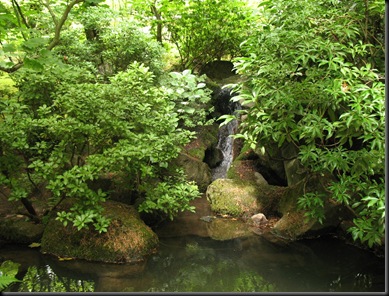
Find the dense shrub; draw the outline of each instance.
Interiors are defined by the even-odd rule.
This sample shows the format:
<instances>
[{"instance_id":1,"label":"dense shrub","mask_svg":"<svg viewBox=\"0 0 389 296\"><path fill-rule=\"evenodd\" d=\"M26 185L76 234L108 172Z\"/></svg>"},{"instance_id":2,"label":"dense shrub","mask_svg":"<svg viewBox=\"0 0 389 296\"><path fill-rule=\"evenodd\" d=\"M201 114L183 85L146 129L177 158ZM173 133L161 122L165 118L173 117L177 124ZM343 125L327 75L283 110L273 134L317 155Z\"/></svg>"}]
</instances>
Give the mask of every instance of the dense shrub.
<instances>
[{"instance_id":1,"label":"dense shrub","mask_svg":"<svg viewBox=\"0 0 389 296\"><path fill-rule=\"evenodd\" d=\"M1 102L0 111L2 118L0 122L0 162L2 170L0 174L0 183L11 189L11 200L29 199L34 192L43 186L52 193L51 203L53 207L65 198L75 197L78 201L69 212L61 212L58 218L66 224L71 221L75 227L80 229L92 223L98 232L106 231L109 221L101 215L104 201L108 193L90 186L91 182L107 174L121 176L129 187L146 199L140 209L147 212L160 211L172 218L179 212L185 210L193 210L187 202L199 195L197 185L184 180L182 173L169 171L168 162L177 156L180 150L194 135L185 124L178 125L180 121L186 122L185 116L191 117L193 112L179 112L178 106L182 100L205 102L210 97L201 80L188 72L178 77L171 77L172 82L164 87L156 83L154 74L144 65L134 62L127 71L119 73L111 78L109 83L96 83L91 75L85 75L81 69L76 69L72 66L54 66L43 71L20 70L14 76L20 91L17 95ZM189 83L184 97L180 97L180 87ZM205 118L187 119L194 124L204 122Z\"/></svg>"},{"instance_id":2,"label":"dense shrub","mask_svg":"<svg viewBox=\"0 0 389 296\"><path fill-rule=\"evenodd\" d=\"M239 135L254 146L264 146L269 142L274 142L281 146L291 143L298 148L298 160L313 173L331 172L337 181L328 188L334 199L352 208L357 217L351 230L354 238L371 245L383 243L385 231L384 132L384 85L382 81L384 65L383 38L383 20L384 4L379 1L309 1L303 0L287 2L272 0L260 3L261 21L256 24L255 33L242 46L249 55L235 60L237 71L247 79L239 88L240 96L233 99L243 101L243 105L251 106L241 112L248 115L241 125L242 131ZM323 203L319 195L308 193L299 200L300 208L307 210L307 216L320 217Z\"/></svg>"}]
</instances>

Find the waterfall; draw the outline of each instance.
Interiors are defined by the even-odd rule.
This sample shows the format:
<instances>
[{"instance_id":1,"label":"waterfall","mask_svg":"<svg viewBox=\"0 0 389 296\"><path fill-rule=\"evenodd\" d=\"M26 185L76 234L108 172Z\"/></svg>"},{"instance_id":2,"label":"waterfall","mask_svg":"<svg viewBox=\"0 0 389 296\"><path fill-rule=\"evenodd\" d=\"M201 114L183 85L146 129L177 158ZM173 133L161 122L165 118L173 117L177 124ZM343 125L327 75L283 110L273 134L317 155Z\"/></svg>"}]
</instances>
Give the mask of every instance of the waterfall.
<instances>
[{"instance_id":1,"label":"waterfall","mask_svg":"<svg viewBox=\"0 0 389 296\"><path fill-rule=\"evenodd\" d=\"M219 128L219 139L216 148L221 150L223 154L223 159L221 163L215 168L211 170L212 174L212 181L220 178L225 178L228 170L232 162L233 158L233 143L234 139L230 135L234 134L238 124L236 119Z\"/></svg>"},{"instance_id":2,"label":"waterfall","mask_svg":"<svg viewBox=\"0 0 389 296\"><path fill-rule=\"evenodd\" d=\"M238 126L238 120L232 120L225 125L221 126L218 133L218 143L215 149L219 149L223 155L223 159L221 163L216 167L211 170L212 176L212 181L220 178L225 178L228 170L233 160L233 147L234 139L231 135L235 134L236 130ZM236 111L240 109L241 107L239 103L233 102L230 101L228 105L228 113L232 114L236 114ZM230 98L234 95L230 94Z\"/></svg>"}]
</instances>

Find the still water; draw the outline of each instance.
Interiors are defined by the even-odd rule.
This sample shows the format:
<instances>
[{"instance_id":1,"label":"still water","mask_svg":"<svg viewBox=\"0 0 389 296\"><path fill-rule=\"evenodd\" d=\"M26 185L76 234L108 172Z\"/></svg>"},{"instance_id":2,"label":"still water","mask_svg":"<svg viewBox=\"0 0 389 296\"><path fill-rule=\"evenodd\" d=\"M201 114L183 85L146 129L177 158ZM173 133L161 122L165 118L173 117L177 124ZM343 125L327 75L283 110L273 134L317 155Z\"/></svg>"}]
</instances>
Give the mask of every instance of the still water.
<instances>
[{"instance_id":1,"label":"still water","mask_svg":"<svg viewBox=\"0 0 389 296\"><path fill-rule=\"evenodd\" d=\"M1 260L12 260L21 264L17 277L23 281L19 284L13 285L9 291L64 292L168 292L172 291L187 292L305 292L346 292L385 292L385 260L335 239L327 238L301 241L286 245L275 244L260 236L254 235L241 238L221 241L206 237L188 235L188 236L160 238L160 251L142 264L124 264L120 265L95 263L78 260L61 261L48 255L43 255L36 249L7 245L0 249Z\"/></svg>"}]
</instances>

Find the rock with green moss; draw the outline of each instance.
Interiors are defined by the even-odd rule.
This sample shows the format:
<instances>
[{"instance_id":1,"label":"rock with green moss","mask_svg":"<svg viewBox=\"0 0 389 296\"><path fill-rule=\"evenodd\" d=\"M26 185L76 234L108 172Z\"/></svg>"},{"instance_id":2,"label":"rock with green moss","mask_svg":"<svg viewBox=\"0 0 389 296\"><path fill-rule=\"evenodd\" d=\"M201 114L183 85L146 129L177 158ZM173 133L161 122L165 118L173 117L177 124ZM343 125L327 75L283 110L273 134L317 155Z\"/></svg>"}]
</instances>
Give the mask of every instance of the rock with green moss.
<instances>
[{"instance_id":1,"label":"rock with green moss","mask_svg":"<svg viewBox=\"0 0 389 296\"><path fill-rule=\"evenodd\" d=\"M42 224L37 224L30 220L27 216L14 214L11 214L0 218L0 239L13 243L28 244L40 241L43 233L44 227Z\"/></svg>"},{"instance_id":2,"label":"rock with green moss","mask_svg":"<svg viewBox=\"0 0 389 296\"><path fill-rule=\"evenodd\" d=\"M209 126L203 126L198 128L196 138L186 145L178 157L171 162L171 166L175 166L183 169L188 181L195 181L201 191L204 192L212 180L211 171L209 165L205 161L207 150L212 150L217 144L218 140L217 136L218 132L218 125L211 125Z\"/></svg>"},{"instance_id":3,"label":"rock with green moss","mask_svg":"<svg viewBox=\"0 0 389 296\"><path fill-rule=\"evenodd\" d=\"M216 146L218 142L218 128L219 130L218 124L212 124L214 125L201 126L197 128L196 133L196 138L191 141L190 143L185 146L183 152L192 157L202 161L204 160L206 150Z\"/></svg>"},{"instance_id":4,"label":"rock with green moss","mask_svg":"<svg viewBox=\"0 0 389 296\"><path fill-rule=\"evenodd\" d=\"M213 211L219 214L224 214L236 217L241 217L243 216L248 217L259 212L266 212L272 203L272 186L265 184L259 185L254 181L244 181L236 179L217 179L209 185L206 194L208 200Z\"/></svg>"},{"instance_id":5,"label":"rock with green moss","mask_svg":"<svg viewBox=\"0 0 389 296\"><path fill-rule=\"evenodd\" d=\"M195 181L198 186L200 191L204 192L209 184L210 184L212 180L211 171L207 164L195 158L183 153L182 153L174 160L173 165L183 169L185 174L188 181Z\"/></svg>"},{"instance_id":6,"label":"rock with green moss","mask_svg":"<svg viewBox=\"0 0 389 296\"><path fill-rule=\"evenodd\" d=\"M217 218L212 221L208 224L208 228L207 228L209 236L210 237L215 240L228 240L237 238L246 237L253 235L253 234L244 222L240 220L234 219L225 219Z\"/></svg>"},{"instance_id":7,"label":"rock with green moss","mask_svg":"<svg viewBox=\"0 0 389 296\"><path fill-rule=\"evenodd\" d=\"M157 236L140 218L138 213L134 207L117 202L109 201L104 203L104 215L111 219L111 223L106 233L100 234L94 230L90 229L83 229L79 231L74 227L70 225L64 226L53 217L49 221L44 232L41 243L41 252L47 253L61 257L66 257L113 263L136 262L142 261L147 256L155 252L159 242Z\"/></svg>"},{"instance_id":8,"label":"rock with green moss","mask_svg":"<svg viewBox=\"0 0 389 296\"><path fill-rule=\"evenodd\" d=\"M332 180L331 176L323 174L312 175L308 180L303 180L292 186L287 187L280 198L277 207L277 211L282 217L274 226L272 232L287 239L294 240L303 238L316 237L326 233L335 231L343 220L349 220L353 218L353 213L346 207L330 198L329 193L326 189ZM320 193L326 196L323 208L323 212L324 218L322 223L315 217L308 219L305 214L306 212L298 208L297 203L299 198L307 192L315 192Z\"/></svg>"}]
</instances>

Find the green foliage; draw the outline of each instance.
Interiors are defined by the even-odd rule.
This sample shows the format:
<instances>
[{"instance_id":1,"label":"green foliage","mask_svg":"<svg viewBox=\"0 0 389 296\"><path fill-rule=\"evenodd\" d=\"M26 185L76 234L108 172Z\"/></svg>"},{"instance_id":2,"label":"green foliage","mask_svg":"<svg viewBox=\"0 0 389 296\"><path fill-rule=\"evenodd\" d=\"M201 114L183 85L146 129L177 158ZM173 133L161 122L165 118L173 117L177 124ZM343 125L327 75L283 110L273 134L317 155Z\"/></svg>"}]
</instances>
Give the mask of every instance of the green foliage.
<instances>
[{"instance_id":1,"label":"green foliage","mask_svg":"<svg viewBox=\"0 0 389 296\"><path fill-rule=\"evenodd\" d=\"M67 225L70 221L78 230L91 225L99 232L106 232L110 221L103 216L103 204L109 193L95 188L91 184L102 176L109 174L119 176L133 190L153 201L157 206L148 204L141 209L146 211L161 210L171 218L181 210L190 209L187 202L198 196L197 186L186 182L180 175L176 178L169 178L164 175L169 175L168 161L178 156L179 151L195 134L187 129L205 122L206 113L193 115L193 112L180 113L177 106L186 100L194 106L205 104L209 98L209 92L202 88L202 80L187 72L181 74L177 73L165 79L162 85L157 82L154 74L145 66L134 62L127 71L119 73L111 78L109 83L100 84L95 82L92 76L73 66L65 65L61 66L55 65L42 71L23 69L14 74L20 91L18 95L20 99L14 97L2 102L0 111L1 117L0 161L3 170L0 175L0 182L12 189L10 199L17 200L30 197L35 190L44 185L52 194L51 203L53 208L65 198L75 198L76 202L69 212L59 212L57 219ZM154 179L161 178L161 184L155 184Z\"/></svg>"},{"instance_id":2,"label":"green foliage","mask_svg":"<svg viewBox=\"0 0 389 296\"><path fill-rule=\"evenodd\" d=\"M317 219L317 221L321 224L322 224L324 219L325 219L324 210L324 203L323 196L322 194L310 192L305 194L298 199L297 203L298 209L305 210L304 216L306 217L306 221L309 221Z\"/></svg>"},{"instance_id":3,"label":"green foliage","mask_svg":"<svg viewBox=\"0 0 389 296\"><path fill-rule=\"evenodd\" d=\"M182 172L178 172L178 176L175 181L172 177L165 178L166 180L160 182L154 186L154 184L148 184L149 188L146 189L146 195L145 200L140 205L138 209L139 211L148 213L153 212L161 212L167 215L171 221L179 213L187 210L193 212L195 211L195 207L189 205L189 201L201 196L197 186L194 182L186 182Z\"/></svg>"},{"instance_id":4,"label":"green foliage","mask_svg":"<svg viewBox=\"0 0 389 296\"><path fill-rule=\"evenodd\" d=\"M102 75L106 78L114 75L121 71L125 71L132 62L136 61L145 65L157 76L161 75L163 66L162 60L163 48L153 39L151 35L142 30L141 25L136 21L111 10L104 6L98 6L94 7L89 7L76 15L72 27L63 32L60 45L55 48L55 52L61 56L66 57L68 63L72 65L82 65L94 73Z\"/></svg>"},{"instance_id":5,"label":"green foliage","mask_svg":"<svg viewBox=\"0 0 389 296\"><path fill-rule=\"evenodd\" d=\"M15 0L0 7L0 11L9 15L5 18L1 18L0 22L5 25L6 30L0 30L1 41L0 50L0 70L10 73L14 72L23 67L38 70L42 70L45 65L59 62L52 56L51 51L59 43L62 31L69 23L65 24L72 10L76 10L79 3L84 2L84 0L74 0L69 2L44 1L23 1L19 3Z\"/></svg>"},{"instance_id":6,"label":"green foliage","mask_svg":"<svg viewBox=\"0 0 389 296\"><path fill-rule=\"evenodd\" d=\"M244 1L234 0L176 1L161 0L157 1L134 1L133 8L144 17L148 11L152 12L151 25L157 30L158 26L162 26L165 39L169 41L175 45L179 53L181 64L181 69L194 69L208 62L225 57L237 56L241 52L239 45L247 35L249 31L252 12Z\"/></svg>"},{"instance_id":7,"label":"green foliage","mask_svg":"<svg viewBox=\"0 0 389 296\"><path fill-rule=\"evenodd\" d=\"M384 236L384 134L384 86L382 82L384 66L383 37L383 3L376 1L298 1L288 2L273 0L260 3L260 20L254 27L256 32L242 44L243 51L251 54L235 59L237 71L247 79L239 88L240 95L233 99L243 101L242 105L248 107L242 111L246 118L241 125L242 131L237 137L243 138L252 146L273 142L282 147L288 143L292 143L299 148L298 158L304 166L314 172L330 172L338 180L330 187L334 199L352 207L356 213L355 225L352 229L353 237L366 241L370 245L382 243ZM307 215L317 218L322 208L322 199L310 193L300 198L299 204L301 208L308 210Z\"/></svg>"},{"instance_id":8,"label":"green foliage","mask_svg":"<svg viewBox=\"0 0 389 296\"><path fill-rule=\"evenodd\" d=\"M168 79L163 82L164 91L172 97L175 102L175 111L179 114L180 126L191 128L201 125L207 125L212 124L212 120L205 121L210 113L213 112L213 107L209 106L211 91L206 87L205 80L205 76L198 77L192 74L191 70L184 70L182 73L178 72L170 72Z\"/></svg>"},{"instance_id":9,"label":"green foliage","mask_svg":"<svg viewBox=\"0 0 389 296\"><path fill-rule=\"evenodd\" d=\"M15 277L18 272L18 267L19 269L20 264L8 260L3 262L0 266L0 291L4 291L7 287L11 285L12 283L19 282L19 280Z\"/></svg>"}]
</instances>

